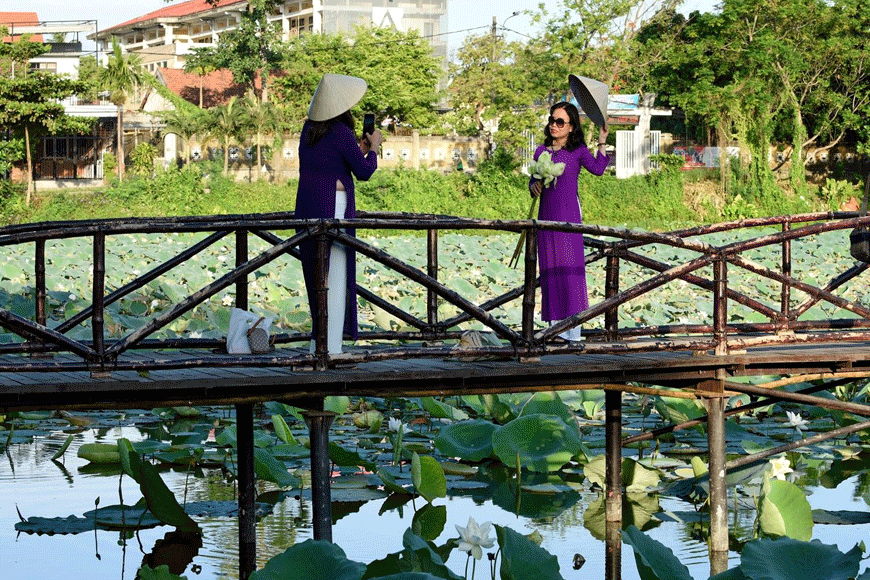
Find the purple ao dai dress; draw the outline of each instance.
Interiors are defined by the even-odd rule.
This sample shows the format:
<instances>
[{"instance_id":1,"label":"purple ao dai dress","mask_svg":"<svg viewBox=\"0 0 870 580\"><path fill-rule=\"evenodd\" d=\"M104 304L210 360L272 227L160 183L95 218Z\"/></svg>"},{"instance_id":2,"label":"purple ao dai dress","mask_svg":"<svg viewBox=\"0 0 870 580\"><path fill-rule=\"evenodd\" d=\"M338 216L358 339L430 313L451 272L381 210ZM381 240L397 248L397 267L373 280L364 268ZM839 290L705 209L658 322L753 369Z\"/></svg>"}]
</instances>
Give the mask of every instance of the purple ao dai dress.
<instances>
[{"instance_id":1,"label":"purple ao dai dress","mask_svg":"<svg viewBox=\"0 0 870 580\"><path fill-rule=\"evenodd\" d=\"M537 235L538 253L542 295L542 319L546 321L558 321L574 315L588 308L588 300L585 267L584 242L582 234L550 231L539 231ZM557 178L555 183L543 189L540 198L539 220L582 223L582 214L578 196L578 177L582 167L596 175L603 175L609 161L608 156L602 153L593 156L584 145L572 151L561 149L551 153L552 161L556 163L565 162L563 174ZM534 156L535 161L547 148L543 144L536 149Z\"/></svg>"}]
</instances>

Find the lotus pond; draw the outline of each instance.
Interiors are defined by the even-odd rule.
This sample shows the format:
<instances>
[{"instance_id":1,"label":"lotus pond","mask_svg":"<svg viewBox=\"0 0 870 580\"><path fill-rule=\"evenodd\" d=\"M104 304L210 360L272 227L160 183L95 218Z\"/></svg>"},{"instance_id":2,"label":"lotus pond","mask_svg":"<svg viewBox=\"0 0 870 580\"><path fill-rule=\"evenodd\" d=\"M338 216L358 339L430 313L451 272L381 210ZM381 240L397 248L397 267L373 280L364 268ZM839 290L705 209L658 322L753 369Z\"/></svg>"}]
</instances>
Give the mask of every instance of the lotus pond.
<instances>
[{"instance_id":1,"label":"lotus pond","mask_svg":"<svg viewBox=\"0 0 870 580\"><path fill-rule=\"evenodd\" d=\"M604 578L603 429L601 390L438 399L329 399L328 407L340 414L331 430L333 539L341 552L311 542L307 434L298 409L275 402L257 408L255 437L258 486L257 567L286 578L378 578L405 571L395 578L492 578L490 555L498 578ZM0 423L0 545L5 578L175 578L233 578L238 577L234 413L230 408L198 407L94 412L8 414ZM729 474L730 569L727 578L757 578L756 570L782 564L769 578L851 578L864 571L870 516L870 454L864 433L808 446ZM704 429L694 428L625 448L622 578L708 578ZM459 292L481 301L520 284L521 272L506 267L517 238L444 236L441 243L444 279ZM727 421L728 456L747 454L856 422L851 415L774 403ZM113 304L106 316L108 331L118 336L219 274L231 248L218 249L187 264L184 279L163 279L135 298ZM58 320L86 305L89 248L65 240L48 249L50 316ZM253 278L251 308L274 314L279 327L304 330L309 323L300 270L291 263ZM712 310L707 296L695 296L677 281L619 311L621 319L646 324L705 320ZM704 415L703 406L689 399L625 394L623 414L625 436ZM171 240L138 235L115 245L107 260L108 286L121 286L150 263L178 253ZM32 286L25 253L6 252L0 260L1 298L18 314L32 316ZM164 330L171 335L220 337L225 333L231 293ZM425 297L361 261L358 281L413 310L425 311ZM795 266L825 280L831 255L841 250L842 234L793 250ZM377 242L396 256L417 265L425 254L424 241L386 238ZM388 329L400 322L362 303L361 324ZM866 379L830 391L843 400L867 402ZM590 268L591 300L600 299L604 273ZM498 314L511 324L519 324L519 305ZM683 260L673 248L658 248L659 260ZM299 562L318 561L322 577L304 571ZM768 291L749 278L734 283L753 286L756 294ZM748 403L748 397L734 397L728 407ZM816 576L795 568L809 561ZM192 238L176 235L178 247L186 247ZM793 382L784 388L797 391L810 385ZM760 255L758 261L775 263L778 257Z\"/></svg>"}]
</instances>

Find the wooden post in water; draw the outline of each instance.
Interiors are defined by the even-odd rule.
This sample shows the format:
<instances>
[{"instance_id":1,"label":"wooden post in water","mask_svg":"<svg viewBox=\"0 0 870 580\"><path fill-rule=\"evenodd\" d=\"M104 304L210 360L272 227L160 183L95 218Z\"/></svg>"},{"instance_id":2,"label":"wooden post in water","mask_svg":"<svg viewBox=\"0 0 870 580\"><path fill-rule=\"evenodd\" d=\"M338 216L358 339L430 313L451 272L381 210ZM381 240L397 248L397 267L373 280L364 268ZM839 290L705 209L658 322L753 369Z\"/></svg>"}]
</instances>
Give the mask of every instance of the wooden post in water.
<instances>
[{"instance_id":1,"label":"wooden post in water","mask_svg":"<svg viewBox=\"0 0 870 580\"><path fill-rule=\"evenodd\" d=\"M102 375L106 374L105 365L104 322L105 290L105 233L100 231L94 235L93 244L93 270L92 303L93 307L92 318L92 328L93 348L99 358L99 368L91 368L92 375Z\"/></svg>"},{"instance_id":2,"label":"wooden post in water","mask_svg":"<svg viewBox=\"0 0 870 580\"><path fill-rule=\"evenodd\" d=\"M236 230L235 235L235 247L236 251L235 258L235 266L238 267L248 261L248 238L247 230ZM247 277L241 277L236 281L235 288L235 306L240 309L244 310L248 310L248 290Z\"/></svg>"},{"instance_id":3,"label":"wooden post in water","mask_svg":"<svg viewBox=\"0 0 870 580\"><path fill-rule=\"evenodd\" d=\"M316 239L316 294L315 299L317 307L316 318L313 322L316 329L314 336L316 361L314 366L315 370L326 370L328 365L328 263L330 252L330 241L321 228L321 233Z\"/></svg>"},{"instance_id":4,"label":"wooden post in water","mask_svg":"<svg viewBox=\"0 0 870 580\"><path fill-rule=\"evenodd\" d=\"M534 324L535 302L537 271L537 228L532 228L526 231L524 266L524 291L522 303L522 330L523 338L527 344L527 348L532 346L534 339Z\"/></svg>"},{"instance_id":5,"label":"wooden post in water","mask_svg":"<svg viewBox=\"0 0 870 580\"><path fill-rule=\"evenodd\" d=\"M236 411L239 497L238 499L239 513L239 580L247 580L256 568L255 490L253 426L253 404L236 404Z\"/></svg>"},{"instance_id":6,"label":"wooden post in water","mask_svg":"<svg viewBox=\"0 0 870 580\"><path fill-rule=\"evenodd\" d=\"M613 254L608 254L606 261L605 294L605 298L611 298L619 293L619 276L620 262L619 257ZM615 306L605 312L605 339L609 342L614 342L618 340L618 306Z\"/></svg>"},{"instance_id":7,"label":"wooden post in water","mask_svg":"<svg viewBox=\"0 0 870 580\"><path fill-rule=\"evenodd\" d=\"M711 576L723 572L727 569L728 555L728 532L727 509L725 415L724 410L726 398L723 393L724 380L708 380L699 383L699 390L711 394L705 401L708 413L708 455L710 522L710 541L709 545L711 569Z\"/></svg>"},{"instance_id":8,"label":"wooden post in water","mask_svg":"<svg viewBox=\"0 0 870 580\"><path fill-rule=\"evenodd\" d=\"M622 476L621 471L622 456L621 451L622 438L621 434L622 414L622 405L621 390L605 390L606 471L605 476L605 541L606 545L605 560L605 580L620 580L621 575Z\"/></svg>"},{"instance_id":9,"label":"wooden post in water","mask_svg":"<svg viewBox=\"0 0 870 580\"><path fill-rule=\"evenodd\" d=\"M318 540L332 541L331 491L330 486L329 429L336 415L333 411L304 411L303 416L309 429L311 466L311 491L313 514L313 539Z\"/></svg>"},{"instance_id":10,"label":"wooden post in water","mask_svg":"<svg viewBox=\"0 0 870 580\"><path fill-rule=\"evenodd\" d=\"M438 276L438 230L434 229L429 229L427 233L427 275L432 278L437 280ZM435 333L434 340L438 340L437 331L438 333L438 295L431 288L427 288L427 322L432 332Z\"/></svg>"}]
</instances>

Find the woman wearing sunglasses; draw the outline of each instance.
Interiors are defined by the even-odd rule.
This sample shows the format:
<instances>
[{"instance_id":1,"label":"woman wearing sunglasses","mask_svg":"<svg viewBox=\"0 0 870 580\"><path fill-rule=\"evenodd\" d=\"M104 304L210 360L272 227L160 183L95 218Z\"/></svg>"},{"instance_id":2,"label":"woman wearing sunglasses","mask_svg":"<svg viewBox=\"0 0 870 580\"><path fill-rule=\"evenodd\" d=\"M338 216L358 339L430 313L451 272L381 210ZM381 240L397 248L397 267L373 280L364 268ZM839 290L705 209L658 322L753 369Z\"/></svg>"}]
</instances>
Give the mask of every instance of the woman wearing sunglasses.
<instances>
[{"instance_id":1,"label":"woman wearing sunglasses","mask_svg":"<svg viewBox=\"0 0 870 580\"><path fill-rule=\"evenodd\" d=\"M531 179L529 187L532 197L540 196L538 219L582 224L582 214L578 197L578 175L583 168L596 175L603 175L609 161L605 152L606 140L609 132L605 124L599 128L597 152L594 157L587 147L577 108L569 102L560 102L552 105L544 134L544 143L537 148L534 155L536 161L544 151L549 152L553 163L566 163L562 174L546 188L541 180ZM542 294L542 320L550 322L563 320L588 308L588 301L585 266L583 234L540 230L537 235L538 255ZM559 336L569 341L580 341L580 326L562 332Z\"/></svg>"}]
</instances>

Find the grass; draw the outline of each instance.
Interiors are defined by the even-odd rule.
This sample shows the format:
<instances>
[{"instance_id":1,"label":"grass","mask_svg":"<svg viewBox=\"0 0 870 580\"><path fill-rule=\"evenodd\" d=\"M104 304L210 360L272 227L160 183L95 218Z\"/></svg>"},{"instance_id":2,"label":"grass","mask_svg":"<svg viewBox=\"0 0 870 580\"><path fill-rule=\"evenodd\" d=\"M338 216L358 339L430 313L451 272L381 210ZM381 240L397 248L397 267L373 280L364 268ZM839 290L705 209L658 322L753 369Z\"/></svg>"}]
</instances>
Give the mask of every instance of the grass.
<instances>
[{"instance_id":1,"label":"grass","mask_svg":"<svg viewBox=\"0 0 870 580\"><path fill-rule=\"evenodd\" d=\"M221 175L219 167L209 163L195 163L179 169L174 167L147 177L131 175L122 183L115 182L96 189L68 189L39 192L28 207L21 187L0 181L0 224L118 217L263 213L293 210L297 182L235 182ZM714 221L750 210L757 215L771 215L758 205L746 206L741 199L730 202L718 193L718 176L714 171L685 178L679 171L660 171L647 176L618 179L611 175L597 177L582 173L579 187L585 222L603 225L661 230ZM453 173L445 174L435 171L403 169L377 171L369 182L357 182L357 207L364 210L439 214L496 219L526 219L530 201L527 175L483 163L476 174ZM717 202L700 205L689 199L688 190L697 190L699 184L704 185Z\"/></svg>"}]
</instances>

